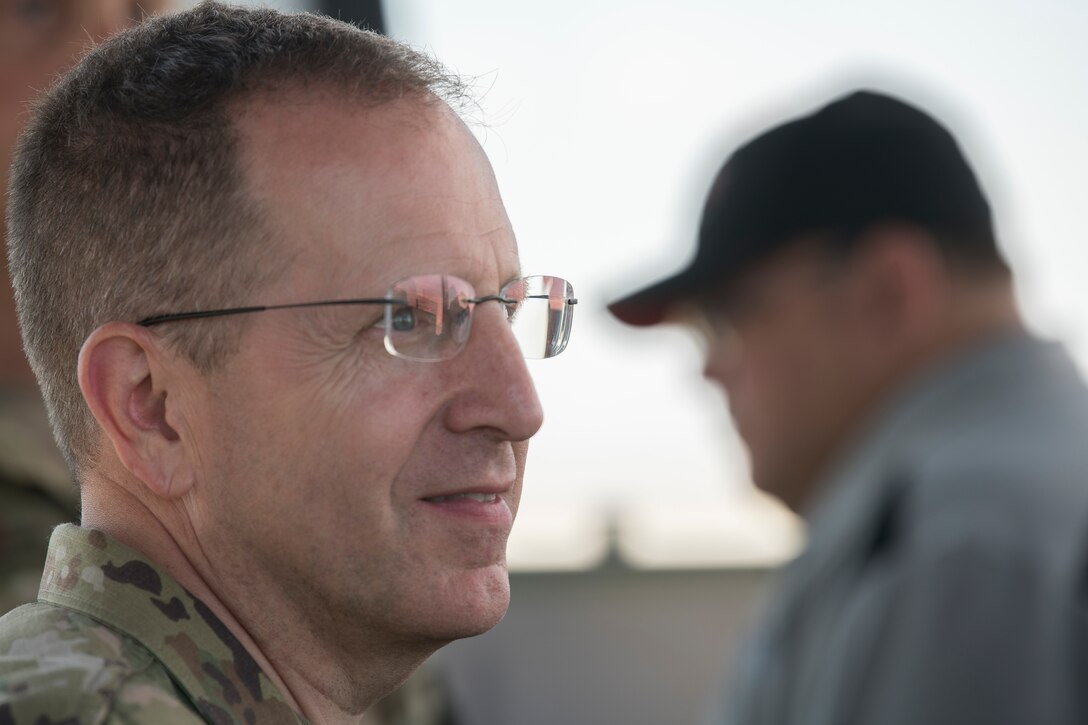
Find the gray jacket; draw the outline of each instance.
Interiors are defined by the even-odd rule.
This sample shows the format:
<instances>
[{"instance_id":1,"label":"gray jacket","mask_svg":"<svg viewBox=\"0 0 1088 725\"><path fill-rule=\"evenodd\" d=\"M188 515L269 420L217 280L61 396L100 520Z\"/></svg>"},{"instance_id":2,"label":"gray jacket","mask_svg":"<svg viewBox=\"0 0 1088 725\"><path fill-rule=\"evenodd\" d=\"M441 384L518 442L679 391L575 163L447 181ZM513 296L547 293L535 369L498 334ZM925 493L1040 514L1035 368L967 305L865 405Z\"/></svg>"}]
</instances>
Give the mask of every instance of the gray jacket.
<instances>
[{"instance_id":1,"label":"gray jacket","mask_svg":"<svg viewBox=\"0 0 1088 725\"><path fill-rule=\"evenodd\" d=\"M829 480L808 516L809 542L803 554L783 571L777 596L741 661L740 672L715 721L739 725L974 725L1088 723L1088 389L1061 347L1020 335L981 345L910 388L867 433Z\"/></svg>"}]
</instances>

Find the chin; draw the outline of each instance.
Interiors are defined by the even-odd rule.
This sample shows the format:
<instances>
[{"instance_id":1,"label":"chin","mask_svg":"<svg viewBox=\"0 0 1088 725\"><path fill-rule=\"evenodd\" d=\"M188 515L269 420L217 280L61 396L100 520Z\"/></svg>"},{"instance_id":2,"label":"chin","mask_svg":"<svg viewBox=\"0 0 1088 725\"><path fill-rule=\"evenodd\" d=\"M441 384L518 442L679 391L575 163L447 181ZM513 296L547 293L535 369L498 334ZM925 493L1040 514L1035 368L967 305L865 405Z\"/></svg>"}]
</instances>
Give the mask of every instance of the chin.
<instances>
[{"instance_id":1,"label":"chin","mask_svg":"<svg viewBox=\"0 0 1088 725\"><path fill-rule=\"evenodd\" d=\"M763 467L756 465L753 461L752 472L752 479L755 486L765 493L777 499L795 513L802 514L803 510L808 502L809 493L813 486L813 481L810 474L805 474L792 468L767 466Z\"/></svg>"},{"instance_id":2,"label":"chin","mask_svg":"<svg viewBox=\"0 0 1088 725\"><path fill-rule=\"evenodd\" d=\"M753 483L759 490L788 504L789 493L791 488L790 477L782 466L776 466L756 455L750 455L751 478Z\"/></svg>"},{"instance_id":3,"label":"chin","mask_svg":"<svg viewBox=\"0 0 1088 725\"><path fill-rule=\"evenodd\" d=\"M505 564L497 564L481 569L475 569L460 573L451 579L433 614L431 621L433 628L432 635L436 638L450 640L475 636L487 632L500 622L506 614L510 601L509 580Z\"/></svg>"}]
</instances>

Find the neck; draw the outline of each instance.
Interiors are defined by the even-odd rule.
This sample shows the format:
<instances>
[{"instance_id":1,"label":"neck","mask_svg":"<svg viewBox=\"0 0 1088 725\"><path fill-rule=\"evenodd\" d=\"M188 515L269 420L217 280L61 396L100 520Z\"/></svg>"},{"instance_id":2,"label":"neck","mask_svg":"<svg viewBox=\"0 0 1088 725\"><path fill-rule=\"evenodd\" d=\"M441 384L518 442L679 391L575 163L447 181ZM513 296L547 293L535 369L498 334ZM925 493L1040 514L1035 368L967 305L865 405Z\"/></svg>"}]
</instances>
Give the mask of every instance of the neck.
<instances>
[{"instance_id":1,"label":"neck","mask_svg":"<svg viewBox=\"0 0 1088 725\"><path fill-rule=\"evenodd\" d=\"M897 387L971 348L996 338L1026 331L1015 303L1011 280L1004 276L969 280L950 291L947 303L931 322L930 331L916 341L912 350L902 355L902 368L893 370L893 385Z\"/></svg>"},{"instance_id":2,"label":"neck","mask_svg":"<svg viewBox=\"0 0 1088 725\"><path fill-rule=\"evenodd\" d=\"M1001 277L992 279L977 279L949 290L947 296L927 314L919 317L891 342L886 338L874 338L872 345L854 357L871 361L854 370L851 379L852 397L842 402L833 443L825 449L815 465L796 477L794 486L783 488L794 493L783 501L795 512L804 515L821 495L816 482L824 484L826 475L864 434L883 410L912 384L971 349L995 339L1026 331L1016 307L1009 278Z\"/></svg>"},{"instance_id":3,"label":"neck","mask_svg":"<svg viewBox=\"0 0 1088 725\"><path fill-rule=\"evenodd\" d=\"M224 565L222 553L205 549L192 528L183 502L170 502L165 512L161 501L145 501L143 496L109 478L100 475L83 480L83 526L103 531L153 561L196 597L203 601L239 640L291 706L313 723L359 723L369 707L398 687L441 643L387 643L359 642L356 634L330 642L314 621L321 618L317 611L292 606L279 585L249 571L243 577L236 576L241 569ZM355 621L357 633L366 631L362 623Z\"/></svg>"}]
</instances>

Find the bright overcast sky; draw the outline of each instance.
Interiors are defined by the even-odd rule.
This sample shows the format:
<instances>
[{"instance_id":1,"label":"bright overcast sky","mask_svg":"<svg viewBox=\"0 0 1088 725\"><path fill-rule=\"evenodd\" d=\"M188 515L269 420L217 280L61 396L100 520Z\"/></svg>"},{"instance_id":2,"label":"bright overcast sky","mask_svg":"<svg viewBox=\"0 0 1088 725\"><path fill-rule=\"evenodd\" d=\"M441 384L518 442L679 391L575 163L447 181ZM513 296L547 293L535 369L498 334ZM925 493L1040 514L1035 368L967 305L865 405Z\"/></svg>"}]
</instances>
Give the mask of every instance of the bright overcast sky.
<instances>
[{"instance_id":1,"label":"bright overcast sky","mask_svg":"<svg viewBox=\"0 0 1088 725\"><path fill-rule=\"evenodd\" d=\"M701 199L725 153L768 124L810 110L835 94L863 84L899 93L927 107L950 126L974 163L994 207L1000 237L1017 273L1024 311L1036 329L1069 341L1088 371L1088 245L1080 218L1088 173L1088 4L1080 0L957 0L799 2L791 0L639 2L635 0L587 0L528 3L505 0L394 0L385 2L390 34L436 55L451 69L478 79L484 125L477 131L493 163L519 241L525 271L561 275L572 281L579 299L571 345L561 357L531 364L548 417L531 450L522 512L526 524L561 510L571 516L600 507L657 511L681 529L694 511L729 507L726 495L747 490L746 466L717 391L701 381L695 345L677 330L625 330L603 313L606 300L682 265L692 252Z\"/></svg>"}]
</instances>

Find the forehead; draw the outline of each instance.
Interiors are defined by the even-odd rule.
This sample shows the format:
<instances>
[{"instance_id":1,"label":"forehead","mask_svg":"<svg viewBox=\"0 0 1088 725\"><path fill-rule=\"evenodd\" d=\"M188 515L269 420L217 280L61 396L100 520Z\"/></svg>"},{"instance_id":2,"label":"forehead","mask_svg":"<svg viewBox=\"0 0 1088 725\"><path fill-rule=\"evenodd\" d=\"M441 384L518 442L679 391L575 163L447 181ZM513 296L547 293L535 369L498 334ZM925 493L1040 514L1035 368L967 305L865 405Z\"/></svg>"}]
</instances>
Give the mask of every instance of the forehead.
<instances>
[{"instance_id":1,"label":"forehead","mask_svg":"<svg viewBox=\"0 0 1088 725\"><path fill-rule=\"evenodd\" d=\"M299 294L344 295L383 293L390 282L415 274L441 272L462 276L485 291L519 273L515 240L488 160L471 133L448 107L434 100L406 99L373 108L327 96L279 95L249 103L237 115L245 184L264 214L277 241L275 253L287 257L289 281Z\"/></svg>"},{"instance_id":2,"label":"forehead","mask_svg":"<svg viewBox=\"0 0 1088 725\"><path fill-rule=\"evenodd\" d=\"M834 253L824 237L814 234L794 238L785 243L778 249L729 276L726 283L717 289L710 290L704 294L707 301L727 299L735 293L766 289L790 289L814 278L822 278L827 272L838 268L842 255Z\"/></svg>"}]
</instances>

